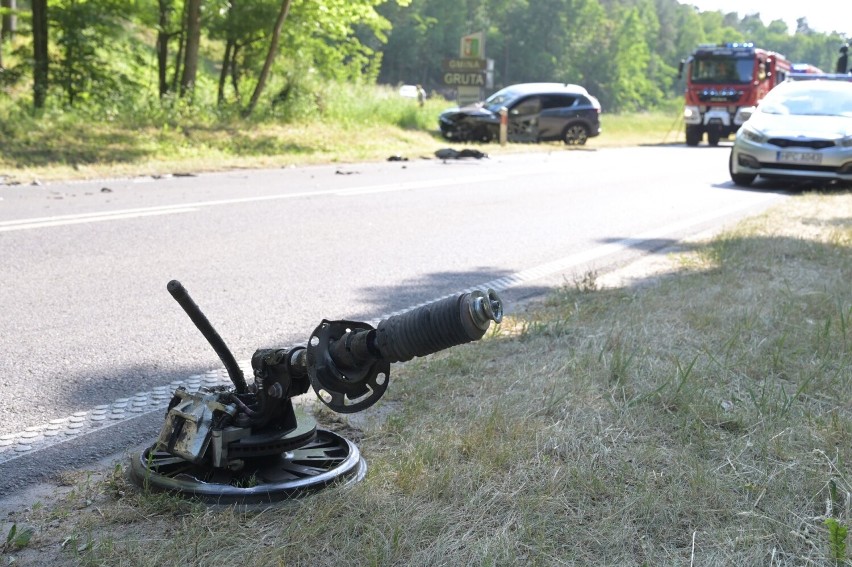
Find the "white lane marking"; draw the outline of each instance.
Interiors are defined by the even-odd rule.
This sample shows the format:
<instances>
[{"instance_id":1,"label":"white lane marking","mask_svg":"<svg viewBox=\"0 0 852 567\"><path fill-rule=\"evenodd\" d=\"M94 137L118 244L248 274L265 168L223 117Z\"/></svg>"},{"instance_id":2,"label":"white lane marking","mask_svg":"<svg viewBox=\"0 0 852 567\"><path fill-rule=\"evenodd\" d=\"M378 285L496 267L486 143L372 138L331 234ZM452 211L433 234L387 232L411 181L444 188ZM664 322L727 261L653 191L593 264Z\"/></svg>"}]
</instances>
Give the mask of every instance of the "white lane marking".
<instances>
[{"instance_id":1,"label":"white lane marking","mask_svg":"<svg viewBox=\"0 0 852 567\"><path fill-rule=\"evenodd\" d=\"M0 222L0 232L7 232L32 229L107 221L121 220L170 214L184 213L197 211L197 208L182 207L159 210L141 210L137 212L118 212L102 214L95 214L73 215L54 217L46 217L38 219L28 219Z\"/></svg>"},{"instance_id":2,"label":"white lane marking","mask_svg":"<svg viewBox=\"0 0 852 567\"><path fill-rule=\"evenodd\" d=\"M221 368L202 375L188 376L186 380L173 382L168 386L159 387L150 392L137 393L132 398L120 399L108 406L97 406L94 410L76 412L69 417L53 420L47 424L31 427L16 433L0 434L0 464L43 450L81 436L154 411L162 411L176 386L183 384L196 389L204 384L230 383L226 370ZM746 204L715 211L642 233L511 274L494 280L412 306L406 309L383 315L368 322L374 326L384 319L459 293L467 293L477 289L501 291L577 267L616 253L645 242L683 231L755 206L755 201ZM758 202L769 202L781 199L785 196L772 194ZM250 360L238 362L247 374L251 375ZM127 414L127 407L134 414Z\"/></svg>"},{"instance_id":3,"label":"white lane marking","mask_svg":"<svg viewBox=\"0 0 852 567\"><path fill-rule=\"evenodd\" d=\"M192 212L202 208L228 205L329 195L345 197L376 193L393 192L442 187L468 183L489 183L505 179L505 176L487 175L479 175L459 178L419 181L401 183L356 187L348 189L335 189L226 199L203 201L172 205L77 214L0 221L0 232L4 232L114 220L118 220L175 213Z\"/></svg>"},{"instance_id":4,"label":"white lane marking","mask_svg":"<svg viewBox=\"0 0 852 567\"><path fill-rule=\"evenodd\" d=\"M379 185L358 187L347 189L341 189L329 191L337 196L352 196L401 190L410 190L426 188L444 187L474 182L475 183L489 183L506 179L508 177L501 175L478 175L473 177L469 177L455 178L443 180L431 180L410 182L394 185Z\"/></svg>"},{"instance_id":5,"label":"white lane marking","mask_svg":"<svg viewBox=\"0 0 852 567\"><path fill-rule=\"evenodd\" d=\"M170 211L176 209L190 208L190 205L165 205L159 206L116 210L73 214L30 218L2 221L0 221L0 226L15 225L19 224L47 222L68 219L72 220L115 215L135 214L140 213L151 212Z\"/></svg>"}]
</instances>

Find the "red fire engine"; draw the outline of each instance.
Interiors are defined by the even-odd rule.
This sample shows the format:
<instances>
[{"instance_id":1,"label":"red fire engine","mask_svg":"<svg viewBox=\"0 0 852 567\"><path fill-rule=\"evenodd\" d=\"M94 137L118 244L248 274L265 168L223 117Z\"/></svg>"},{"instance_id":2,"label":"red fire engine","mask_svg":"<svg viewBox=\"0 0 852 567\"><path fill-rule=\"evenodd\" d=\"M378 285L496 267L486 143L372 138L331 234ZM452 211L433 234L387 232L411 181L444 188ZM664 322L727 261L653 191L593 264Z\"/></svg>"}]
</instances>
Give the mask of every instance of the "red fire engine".
<instances>
[{"instance_id":1,"label":"red fire engine","mask_svg":"<svg viewBox=\"0 0 852 567\"><path fill-rule=\"evenodd\" d=\"M686 143L690 146L697 146L706 132L708 143L712 146L718 145L719 140L736 132L749 116L753 107L776 85L784 81L791 68L791 63L781 54L754 47L753 43L728 43L724 44L701 44L680 66L679 77L686 68L686 83L684 116Z\"/></svg>"}]
</instances>

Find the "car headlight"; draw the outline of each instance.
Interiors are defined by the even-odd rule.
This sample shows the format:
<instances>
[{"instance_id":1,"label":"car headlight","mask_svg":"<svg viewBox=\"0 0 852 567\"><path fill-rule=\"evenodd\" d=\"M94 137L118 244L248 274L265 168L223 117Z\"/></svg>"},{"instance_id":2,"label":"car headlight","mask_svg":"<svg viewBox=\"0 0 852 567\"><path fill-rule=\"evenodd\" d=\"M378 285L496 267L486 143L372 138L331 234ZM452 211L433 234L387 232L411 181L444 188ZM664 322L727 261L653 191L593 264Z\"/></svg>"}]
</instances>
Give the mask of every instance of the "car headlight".
<instances>
[{"instance_id":1,"label":"car headlight","mask_svg":"<svg viewBox=\"0 0 852 567\"><path fill-rule=\"evenodd\" d=\"M840 139L838 143L841 147L848 148L852 147L852 136L847 136L847 137Z\"/></svg>"},{"instance_id":2,"label":"car headlight","mask_svg":"<svg viewBox=\"0 0 852 567\"><path fill-rule=\"evenodd\" d=\"M734 120L735 124L742 124L746 122L754 113L756 109L756 106L740 107L736 112Z\"/></svg>"},{"instance_id":3,"label":"car headlight","mask_svg":"<svg viewBox=\"0 0 852 567\"><path fill-rule=\"evenodd\" d=\"M751 142L760 144L765 143L767 138L763 134L756 130L746 124L740 128L739 134L743 139Z\"/></svg>"},{"instance_id":4,"label":"car headlight","mask_svg":"<svg viewBox=\"0 0 852 567\"><path fill-rule=\"evenodd\" d=\"M685 106L683 113L684 118L688 120L689 119L695 117L700 116L700 109L696 106Z\"/></svg>"}]
</instances>

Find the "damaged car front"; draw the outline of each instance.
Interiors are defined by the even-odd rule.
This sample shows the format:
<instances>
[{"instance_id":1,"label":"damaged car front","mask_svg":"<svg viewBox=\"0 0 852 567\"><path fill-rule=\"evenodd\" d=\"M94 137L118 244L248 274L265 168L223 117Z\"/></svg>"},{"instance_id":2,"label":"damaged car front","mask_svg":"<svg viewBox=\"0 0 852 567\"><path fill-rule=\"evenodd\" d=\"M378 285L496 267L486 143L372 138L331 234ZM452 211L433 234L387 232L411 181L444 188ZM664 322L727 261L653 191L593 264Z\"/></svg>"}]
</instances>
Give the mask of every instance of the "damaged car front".
<instances>
[{"instance_id":1,"label":"damaged car front","mask_svg":"<svg viewBox=\"0 0 852 567\"><path fill-rule=\"evenodd\" d=\"M461 141L477 141L486 142L494 140L499 130L500 118L498 112L494 112L483 102L463 107L452 108L445 111L439 116L439 124L442 136L448 140Z\"/></svg>"},{"instance_id":2,"label":"damaged car front","mask_svg":"<svg viewBox=\"0 0 852 567\"><path fill-rule=\"evenodd\" d=\"M443 112L439 117L439 124L442 136L448 140L489 142L497 139L499 134L500 118L499 112L501 108L506 107L520 95L510 86L494 93L484 101L462 107L454 107Z\"/></svg>"}]
</instances>

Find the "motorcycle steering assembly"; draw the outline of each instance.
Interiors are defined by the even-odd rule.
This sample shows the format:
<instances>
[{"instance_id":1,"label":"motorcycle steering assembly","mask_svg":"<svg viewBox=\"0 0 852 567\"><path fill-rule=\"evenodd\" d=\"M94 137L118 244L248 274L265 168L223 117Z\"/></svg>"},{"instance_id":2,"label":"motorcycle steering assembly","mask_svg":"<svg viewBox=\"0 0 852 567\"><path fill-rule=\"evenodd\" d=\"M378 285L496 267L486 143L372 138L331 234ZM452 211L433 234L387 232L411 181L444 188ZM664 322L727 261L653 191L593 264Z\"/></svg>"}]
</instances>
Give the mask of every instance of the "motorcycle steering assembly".
<instances>
[{"instance_id":1,"label":"motorcycle steering assembly","mask_svg":"<svg viewBox=\"0 0 852 567\"><path fill-rule=\"evenodd\" d=\"M229 349L181 283L173 279L166 288L220 357L233 386L204 387L193 393L180 386L174 393L157 440L139 454L131 456L130 477L138 485L218 503L257 503L281 500L334 484L356 482L366 474L366 464L355 444L332 431L321 429L310 415L293 404L292 399L313 389L320 400L333 411L346 414L363 411L376 403L389 387L390 365L480 339L493 322L500 324L503 312L502 301L493 290L470 292L448 297L381 321L375 328L366 322L323 320L310 335L306 344L285 348L258 348L250 359L254 380L249 384Z\"/></svg>"}]
</instances>

